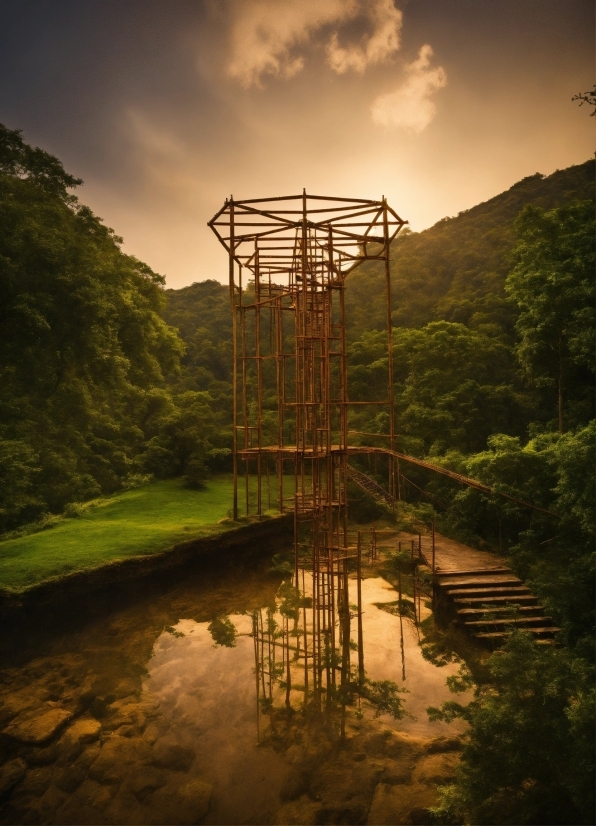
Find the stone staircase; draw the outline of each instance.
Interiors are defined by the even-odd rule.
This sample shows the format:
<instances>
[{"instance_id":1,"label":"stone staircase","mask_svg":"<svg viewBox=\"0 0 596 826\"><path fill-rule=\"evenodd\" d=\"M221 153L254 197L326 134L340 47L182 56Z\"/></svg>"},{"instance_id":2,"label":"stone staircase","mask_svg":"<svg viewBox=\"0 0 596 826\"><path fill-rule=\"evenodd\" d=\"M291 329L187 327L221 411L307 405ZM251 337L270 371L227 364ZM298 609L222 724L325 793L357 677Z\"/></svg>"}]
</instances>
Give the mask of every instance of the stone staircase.
<instances>
[{"instance_id":1,"label":"stone staircase","mask_svg":"<svg viewBox=\"0 0 596 826\"><path fill-rule=\"evenodd\" d=\"M478 640L497 645L505 641L514 628L520 628L531 632L538 643L552 644L559 629L553 623L552 618L545 616L545 611L528 587L505 566L464 570L437 570L435 574L438 596L451 605L460 624Z\"/></svg>"}]
</instances>

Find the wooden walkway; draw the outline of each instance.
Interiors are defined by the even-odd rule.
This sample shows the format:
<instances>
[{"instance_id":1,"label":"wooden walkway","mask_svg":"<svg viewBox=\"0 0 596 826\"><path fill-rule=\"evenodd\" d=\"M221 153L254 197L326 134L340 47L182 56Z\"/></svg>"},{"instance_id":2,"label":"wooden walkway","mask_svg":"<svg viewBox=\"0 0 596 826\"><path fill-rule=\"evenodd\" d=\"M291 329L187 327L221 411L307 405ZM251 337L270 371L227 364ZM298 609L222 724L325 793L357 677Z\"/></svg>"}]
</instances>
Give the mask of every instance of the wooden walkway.
<instances>
[{"instance_id":1,"label":"wooden walkway","mask_svg":"<svg viewBox=\"0 0 596 826\"><path fill-rule=\"evenodd\" d=\"M559 630L527 586L504 563L502 558L494 554L477 550L443 536L435 534L435 582L439 599L451 607L459 623L479 641L495 644L503 643L514 627L530 631L538 642L552 643ZM423 537L423 551L429 561L429 537Z\"/></svg>"}]
</instances>

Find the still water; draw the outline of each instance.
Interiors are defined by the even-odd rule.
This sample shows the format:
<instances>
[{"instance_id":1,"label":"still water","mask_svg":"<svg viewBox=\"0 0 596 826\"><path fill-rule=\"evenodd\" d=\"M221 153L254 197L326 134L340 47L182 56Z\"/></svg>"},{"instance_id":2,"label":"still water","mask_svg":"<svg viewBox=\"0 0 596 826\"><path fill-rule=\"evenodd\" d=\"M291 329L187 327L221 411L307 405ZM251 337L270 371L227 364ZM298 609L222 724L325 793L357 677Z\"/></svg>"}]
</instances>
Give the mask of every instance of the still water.
<instances>
[{"instance_id":1,"label":"still water","mask_svg":"<svg viewBox=\"0 0 596 826\"><path fill-rule=\"evenodd\" d=\"M374 708L359 703L348 706L344 742L327 715L302 715L305 693L298 660L283 650L283 636L272 634L278 652L260 663L254 633L257 613L283 628L283 619L267 606L274 606L281 579L270 571L269 559L244 563L225 558L194 571L182 582L156 583L81 618L72 615L59 635L40 632L5 654L7 665L0 674L0 758L0 823L391 823L424 822L424 807L436 801L435 785L451 775L457 760L457 728L427 721L426 706L439 705L450 697L444 680L458 669L454 664L439 668L422 658L416 626L378 606L396 602L397 593L386 580L373 574L362 581L363 641L366 676L373 681L389 680L409 693L400 694L407 716L397 720L386 714L374 718ZM291 692L287 692L286 667L292 671ZM229 634L214 633L214 619ZM350 602L356 584L350 579Z\"/></svg>"}]
</instances>

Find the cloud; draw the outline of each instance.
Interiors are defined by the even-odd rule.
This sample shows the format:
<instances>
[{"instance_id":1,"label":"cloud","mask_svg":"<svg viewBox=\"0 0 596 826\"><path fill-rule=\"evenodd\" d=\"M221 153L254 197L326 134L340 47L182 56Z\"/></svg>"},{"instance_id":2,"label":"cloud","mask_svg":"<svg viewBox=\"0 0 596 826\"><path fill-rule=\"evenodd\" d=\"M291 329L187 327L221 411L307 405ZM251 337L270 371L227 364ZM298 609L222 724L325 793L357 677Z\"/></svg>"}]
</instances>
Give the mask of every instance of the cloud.
<instances>
[{"instance_id":1,"label":"cloud","mask_svg":"<svg viewBox=\"0 0 596 826\"><path fill-rule=\"evenodd\" d=\"M231 4L231 56L227 69L227 74L246 88L262 85L263 78L267 75L284 79L291 78L301 71L305 63L304 51L319 35L321 45L327 39L325 50L330 68L340 75L351 69L361 73L371 64L384 62L399 49L399 39L402 23L402 13L396 9L392 0L245 0ZM339 27L360 18L371 31L362 37L359 42L340 46L338 30L329 35L321 31L332 26Z\"/></svg>"},{"instance_id":2,"label":"cloud","mask_svg":"<svg viewBox=\"0 0 596 826\"><path fill-rule=\"evenodd\" d=\"M331 68L340 75L351 69L363 74L368 65L383 62L392 56L400 48L400 35L402 24L402 14L394 5L393 0L377 0L377 2L366 4L365 11L373 26L372 34L364 36L360 44L352 44L345 47L340 46L338 33L334 32L326 48L328 62Z\"/></svg>"},{"instance_id":3,"label":"cloud","mask_svg":"<svg viewBox=\"0 0 596 826\"><path fill-rule=\"evenodd\" d=\"M447 75L442 67L430 68L430 60L433 55L433 49L427 44L421 48L417 59L406 66L407 80L393 92L380 95L373 103L371 110L373 122L384 127L400 127L415 133L420 133L430 124L436 112L436 106L431 96L447 84Z\"/></svg>"},{"instance_id":4,"label":"cloud","mask_svg":"<svg viewBox=\"0 0 596 826\"><path fill-rule=\"evenodd\" d=\"M245 87L260 86L264 74L288 79L298 73L304 66L304 58L296 53L296 48L306 44L314 32L326 25L351 19L358 11L358 0L268 0L250 0L233 6L233 19L231 37L232 56L228 66L228 75L237 80Z\"/></svg>"}]
</instances>

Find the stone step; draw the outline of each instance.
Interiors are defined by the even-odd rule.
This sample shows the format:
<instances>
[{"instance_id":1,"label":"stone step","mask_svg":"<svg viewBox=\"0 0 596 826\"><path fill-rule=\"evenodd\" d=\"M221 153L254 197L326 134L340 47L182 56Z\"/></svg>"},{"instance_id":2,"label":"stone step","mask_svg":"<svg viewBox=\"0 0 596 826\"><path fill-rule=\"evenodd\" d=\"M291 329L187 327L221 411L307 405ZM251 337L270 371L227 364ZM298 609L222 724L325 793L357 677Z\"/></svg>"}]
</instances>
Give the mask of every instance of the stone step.
<instances>
[{"instance_id":1,"label":"stone step","mask_svg":"<svg viewBox=\"0 0 596 826\"><path fill-rule=\"evenodd\" d=\"M502 631L492 632L480 632L475 634L474 636L479 639L490 639L505 638L511 634L511 631L503 630ZM535 635L550 634L554 634L560 631L561 629L555 626L547 626L549 627L533 628L527 629Z\"/></svg>"},{"instance_id":2,"label":"stone step","mask_svg":"<svg viewBox=\"0 0 596 826\"><path fill-rule=\"evenodd\" d=\"M492 595L496 596L508 594L515 596L522 594L531 594L530 589L523 585L517 586L513 586L485 587L481 587L469 589L457 589L447 591L447 595L452 597L466 595Z\"/></svg>"},{"instance_id":3,"label":"stone step","mask_svg":"<svg viewBox=\"0 0 596 826\"><path fill-rule=\"evenodd\" d=\"M465 621L465 627L496 626L520 626L526 627L531 631L533 623L542 624L552 622L552 618L545 616L538 616L534 617L502 618Z\"/></svg>"},{"instance_id":4,"label":"stone step","mask_svg":"<svg viewBox=\"0 0 596 826\"><path fill-rule=\"evenodd\" d=\"M509 575L497 576L487 576L485 577L472 577L453 580L449 579L437 584L442 588L451 588L455 587L466 588L472 588L476 586L496 586L519 585L523 582L519 578Z\"/></svg>"},{"instance_id":5,"label":"stone step","mask_svg":"<svg viewBox=\"0 0 596 826\"><path fill-rule=\"evenodd\" d=\"M513 609L511 607L503 606L489 606L487 607L466 608L458 609L457 612L458 616L465 617L470 616L477 616L488 613L512 613ZM539 605L534 605L532 606L516 606L516 610L524 615L528 615L532 613L543 611L543 607Z\"/></svg>"},{"instance_id":6,"label":"stone step","mask_svg":"<svg viewBox=\"0 0 596 826\"><path fill-rule=\"evenodd\" d=\"M437 577L451 577L453 576L458 577L465 576L503 574L511 573L511 569L503 566L497 566L493 568L488 568L464 570L446 570L436 569L435 572Z\"/></svg>"},{"instance_id":7,"label":"stone step","mask_svg":"<svg viewBox=\"0 0 596 826\"><path fill-rule=\"evenodd\" d=\"M459 604L465 604L472 605L494 603L504 603L513 605L522 603L527 604L531 602L536 603L538 602L537 598L532 594L521 594L517 596L505 596L501 595L489 597L465 597L455 598L452 602Z\"/></svg>"}]
</instances>

